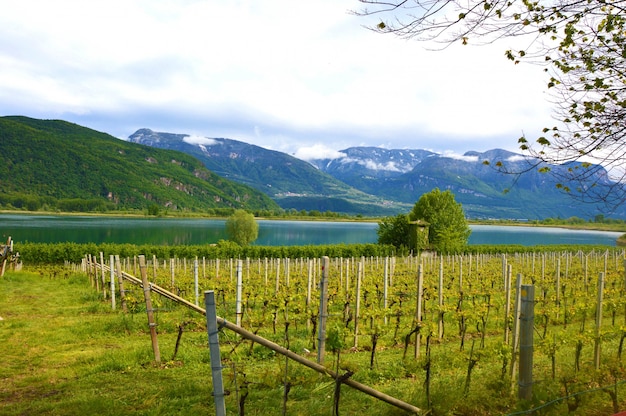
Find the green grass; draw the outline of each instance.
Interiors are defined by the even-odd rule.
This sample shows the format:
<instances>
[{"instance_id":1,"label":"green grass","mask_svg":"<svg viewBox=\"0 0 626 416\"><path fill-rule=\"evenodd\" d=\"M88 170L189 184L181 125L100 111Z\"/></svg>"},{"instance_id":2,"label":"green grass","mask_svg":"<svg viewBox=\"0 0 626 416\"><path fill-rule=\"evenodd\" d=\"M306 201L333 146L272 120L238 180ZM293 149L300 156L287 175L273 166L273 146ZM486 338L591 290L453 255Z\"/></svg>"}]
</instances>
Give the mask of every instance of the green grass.
<instances>
[{"instance_id":1,"label":"green grass","mask_svg":"<svg viewBox=\"0 0 626 416\"><path fill-rule=\"evenodd\" d=\"M158 312L161 365L155 365L145 312L127 314L113 310L89 284L86 276L73 275L52 279L44 273L25 272L7 273L0 281L0 342L2 349L0 371L0 415L32 414L43 415L111 415L134 414L154 415L187 414L214 414L207 334L203 329L204 317L180 308ZM226 333L220 336L226 346L223 357L225 388L232 392L227 398L228 414L237 414L236 389L249 382L245 413L249 415L273 415L282 412L284 358L256 346L248 360L249 344L243 344L232 352L237 337ZM333 380L290 362L289 373L292 384L287 405L289 415L332 414ZM344 386L342 390L341 414L354 415L370 412L385 415L404 414L391 406ZM178 323L188 322L176 359L172 360L177 334ZM234 383L233 371L237 371L238 387ZM233 359L244 359L233 366Z\"/></svg>"},{"instance_id":2,"label":"green grass","mask_svg":"<svg viewBox=\"0 0 626 416\"><path fill-rule=\"evenodd\" d=\"M6 274L0 281L0 398L0 415L125 415L214 414L210 363L204 317L165 300L158 301L157 317L162 363L154 363L145 310L138 305L134 314L115 311L89 283L87 276L45 267L38 270ZM623 364L614 358L618 341L615 337L604 340L602 373L595 373L589 358L592 345L585 343L581 372L574 372L571 350L563 348L557 351L557 378L552 380L550 374L536 374L533 403L519 402L508 378L501 380L499 360L492 358L502 337L487 336L485 349L475 349L479 361L472 373L472 382L466 395L464 389L471 339L461 352L457 342L433 343L431 397L432 415L482 415L505 414L543 405L565 395L565 386L573 393L608 385L626 378ZM240 341L237 335L225 331L220 334L223 362L228 414L237 414L238 399L247 393L244 410L247 415L282 415L284 387L285 358L259 346ZM422 408L428 408L424 387L425 369L425 346L420 361L403 357L403 346L386 346L377 351L374 369L369 369L370 352L365 348L341 351L341 372L353 370L355 380ZM334 381L290 361L287 370L290 389L286 406L288 415L332 415ZM340 415L404 415L403 411L343 385L341 392ZM608 415L612 409L608 393L601 390L581 396L573 415ZM310 343L303 327L289 329L291 350L304 354ZM576 404L574 398L546 407L536 414L556 415L568 413L567 403ZM535 368L550 368L538 344ZM185 328L177 355L173 357L179 327L184 322ZM617 395L622 405L626 396L626 386L620 384ZM264 334L281 344L282 332L279 327L277 334ZM578 329L573 326L558 335L564 338ZM334 367L330 351L325 364ZM315 351L308 358L315 360Z\"/></svg>"}]
</instances>

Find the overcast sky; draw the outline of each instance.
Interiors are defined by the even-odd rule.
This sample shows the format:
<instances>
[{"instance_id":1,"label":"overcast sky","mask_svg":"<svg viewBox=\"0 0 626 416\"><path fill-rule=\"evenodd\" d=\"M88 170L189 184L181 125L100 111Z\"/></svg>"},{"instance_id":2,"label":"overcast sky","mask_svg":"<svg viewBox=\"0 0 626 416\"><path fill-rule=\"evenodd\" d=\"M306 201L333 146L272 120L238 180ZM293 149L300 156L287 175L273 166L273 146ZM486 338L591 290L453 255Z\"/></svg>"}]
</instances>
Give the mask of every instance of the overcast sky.
<instances>
[{"instance_id":1,"label":"overcast sky","mask_svg":"<svg viewBox=\"0 0 626 416\"><path fill-rule=\"evenodd\" d=\"M508 40L485 47L454 45L442 51L429 50L427 45L370 32L362 26L373 21L348 13L360 7L358 0L88 0L0 0L0 115L17 115L70 121L125 139L139 128L209 137L226 137L293 154L305 158L354 146L379 146L398 149L407 148L460 153L501 148L517 151L517 140L523 133L532 138L542 127L552 126L551 105L546 94L546 76L538 66L512 63L504 58Z\"/></svg>"}]
</instances>

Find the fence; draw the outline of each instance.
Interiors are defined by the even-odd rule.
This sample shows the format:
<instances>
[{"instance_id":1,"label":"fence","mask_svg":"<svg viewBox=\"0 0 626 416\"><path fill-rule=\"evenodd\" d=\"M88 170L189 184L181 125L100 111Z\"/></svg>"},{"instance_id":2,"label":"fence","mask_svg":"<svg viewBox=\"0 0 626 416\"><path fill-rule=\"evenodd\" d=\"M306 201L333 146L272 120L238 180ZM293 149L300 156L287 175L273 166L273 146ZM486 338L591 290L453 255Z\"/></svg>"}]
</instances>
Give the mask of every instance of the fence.
<instances>
[{"instance_id":1,"label":"fence","mask_svg":"<svg viewBox=\"0 0 626 416\"><path fill-rule=\"evenodd\" d=\"M462 384L463 394L493 394L475 387L477 373L481 386L494 384L500 393L511 391L516 379L520 344L517 329L520 288L523 282L532 283L535 291L534 311L536 339L533 343L535 372L546 377L531 382L536 385L560 384L569 391L588 382L586 370L621 368L623 342L626 336L626 284L623 251L530 253L509 256L479 255L471 256L329 259L328 306L329 328L339 325L349 332L350 344L354 350L371 350L373 367L377 350L403 347L405 361L408 348L414 346L414 358L424 370L423 407L432 408L430 395L433 390L447 388L432 375L441 365L440 373L450 370L437 357L449 357L452 345L458 345L454 364L466 362L459 375L452 379L450 389ZM115 304L114 276L143 288L143 280L121 271L122 267L147 275L151 269L153 282L146 284L150 290L202 314L206 313L198 305L200 292L214 288L222 312L233 319L218 318L218 325L336 380L342 379L342 375L316 362L311 361L255 333L260 328L275 334L277 325L283 322L287 333L289 324L315 329L323 315L316 289L321 282L323 263L318 259L228 259L224 260L152 259L141 266L142 258L113 259L107 266L102 256L87 256L82 267L89 271L93 285ZM409 411L418 412L419 408L384 395L382 400ZM502 369L497 376L480 374L479 366ZM616 410L621 392L616 387L610 406ZM360 389L359 383L349 376L341 383ZM363 391L375 397L378 393L363 386ZM514 285L513 270L519 271ZM184 300L185 296L195 298L195 302ZM262 326L272 323L271 331ZM588 357L582 353L594 350Z\"/></svg>"}]
</instances>

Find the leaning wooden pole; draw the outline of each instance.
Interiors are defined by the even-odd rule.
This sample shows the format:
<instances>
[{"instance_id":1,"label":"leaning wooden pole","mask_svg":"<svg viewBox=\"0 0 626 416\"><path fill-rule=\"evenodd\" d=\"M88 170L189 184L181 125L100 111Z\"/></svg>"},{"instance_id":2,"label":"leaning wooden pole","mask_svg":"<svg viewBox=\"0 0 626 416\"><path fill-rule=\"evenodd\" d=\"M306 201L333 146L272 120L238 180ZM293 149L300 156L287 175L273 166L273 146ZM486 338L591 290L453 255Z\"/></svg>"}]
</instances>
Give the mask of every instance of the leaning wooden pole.
<instances>
[{"instance_id":1,"label":"leaning wooden pole","mask_svg":"<svg viewBox=\"0 0 626 416\"><path fill-rule=\"evenodd\" d=\"M270 349L275 352L288 357L294 361L322 374L325 374L334 380L337 380L338 374L332 370L324 366L299 355L271 341L261 337L218 316L216 320L219 327L228 329L236 333L244 338ZM373 397L413 414L420 414L422 410L410 404L395 398L349 378L345 379L340 379L342 383ZM167 290L155 285L150 285L150 290L163 296L179 303L201 314L206 315L205 309L199 307ZM149 286L141 280L130 274L123 272L122 274L125 279L143 287Z\"/></svg>"}]
</instances>

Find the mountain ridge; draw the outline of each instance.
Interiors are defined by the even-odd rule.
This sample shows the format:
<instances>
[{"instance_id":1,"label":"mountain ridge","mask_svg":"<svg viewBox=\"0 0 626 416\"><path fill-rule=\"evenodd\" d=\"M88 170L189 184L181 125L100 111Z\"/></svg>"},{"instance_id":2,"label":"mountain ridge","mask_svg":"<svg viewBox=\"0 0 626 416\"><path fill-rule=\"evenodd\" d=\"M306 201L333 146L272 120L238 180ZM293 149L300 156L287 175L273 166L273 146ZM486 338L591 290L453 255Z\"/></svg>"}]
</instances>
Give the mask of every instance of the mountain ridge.
<instances>
[{"instance_id":1,"label":"mountain ridge","mask_svg":"<svg viewBox=\"0 0 626 416\"><path fill-rule=\"evenodd\" d=\"M537 169L530 169L528 173L518 176L504 174L486 162L503 161L515 171L522 171L537 161L517 153L502 149L492 149L482 152L470 150L461 155L442 154L422 149L389 149L369 146L352 147L338 151L339 157L314 159L299 162L296 158L277 151L272 151L235 140L238 147L236 160L241 161L252 153L270 152L272 162L279 165L285 157L299 169L310 172L304 162L368 197L381 215L392 213L408 212L421 195L435 188L453 191L458 202L462 203L468 217L477 219L484 218L509 219L540 219L548 217L568 217L586 215L592 217L598 212L604 212L601 204L581 204L557 189L555 179L550 175L541 174ZM351 204L351 192L337 193L323 181L315 181L324 190L313 192L297 192L270 195L285 209L324 210L328 209L349 212L360 207ZM260 189L271 181L263 172L274 169L260 158L255 158L254 177L236 178L239 169L246 164L237 165L230 154L229 163L223 163L227 156L221 153L218 158L213 158L207 166L212 170L234 179L251 181L250 185ZM311 181L317 176L292 175L288 186L297 187L298 180ZM626 212L622 209L613 215L620 218L626 218ZM567 166L551 166L552 169L567 169ZM184 137L193 137L188 135L179 135L179 142ZM185 152L181 146L170 144ZM250 168L243 171L249 174ZM154 133L166 135L170 133Z\"/></svg>"},{"instance_id":2,"label":"mountain ridge","mask_svg":"<svg viewBox=\"0 0 626 416\"><path fill-rule=\"evenodd\" d=\"M196 159L184 153L159 149L127 142L101 132L61 120L42 120L19 116L0 117L0 177L5 179L0 182L0 205L38 209L45 206L62 210L79 211L122 209L141 210L156 206L161 210L193 211L223 208L245 208L253 210L278 210L278 206L267 196L249 187L223 178L209 171Z\"/></svg>"}]
</instances>

